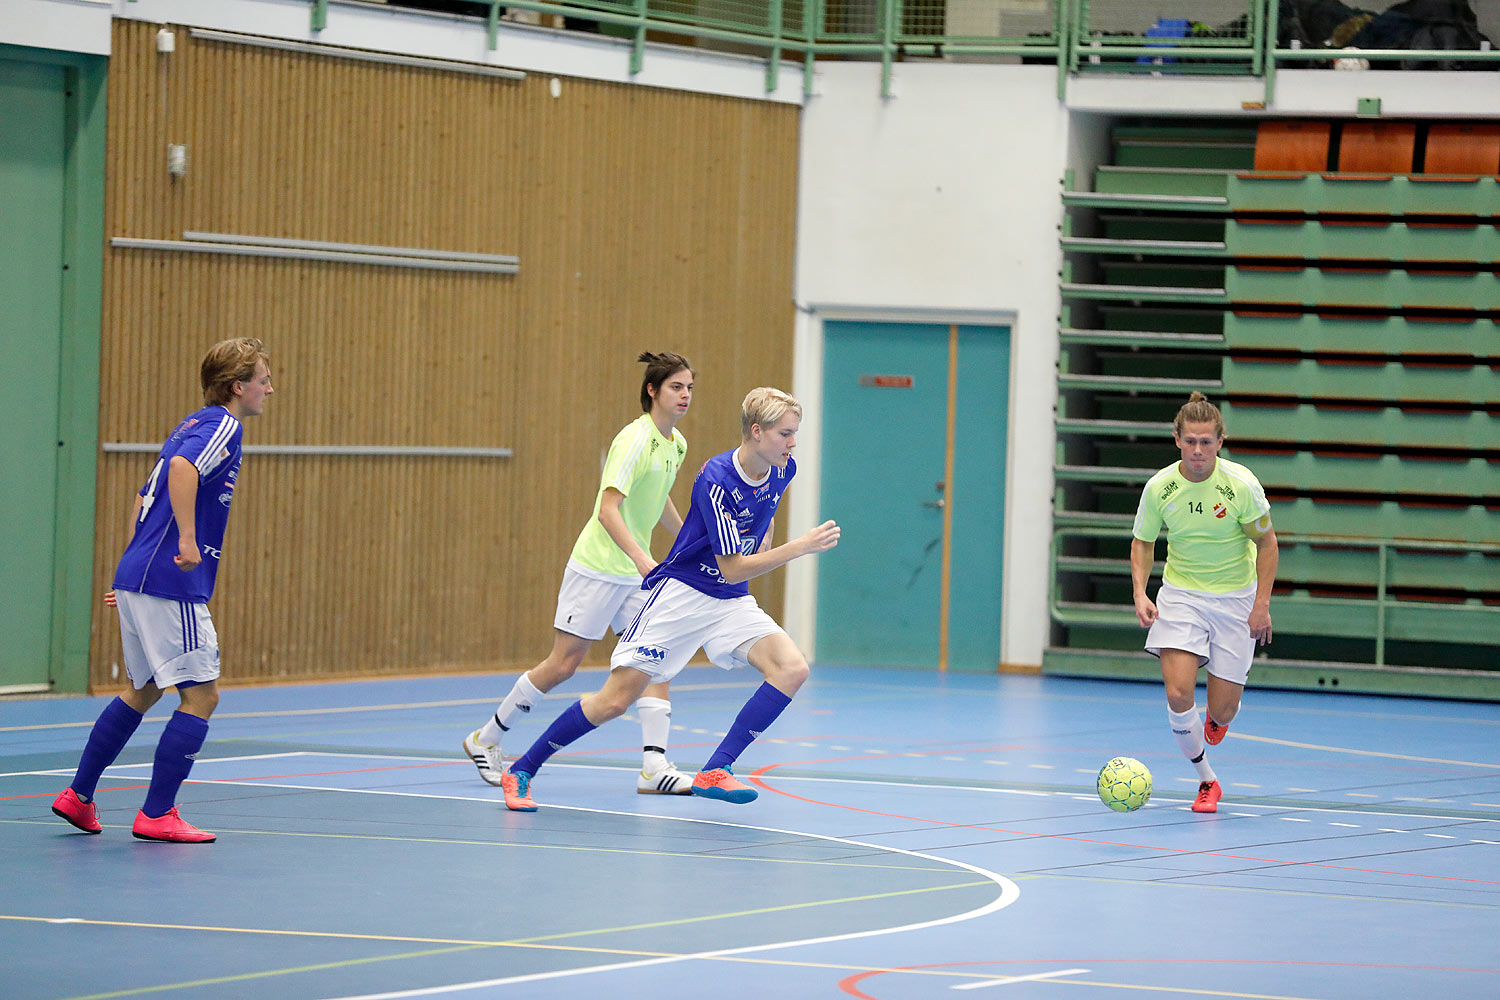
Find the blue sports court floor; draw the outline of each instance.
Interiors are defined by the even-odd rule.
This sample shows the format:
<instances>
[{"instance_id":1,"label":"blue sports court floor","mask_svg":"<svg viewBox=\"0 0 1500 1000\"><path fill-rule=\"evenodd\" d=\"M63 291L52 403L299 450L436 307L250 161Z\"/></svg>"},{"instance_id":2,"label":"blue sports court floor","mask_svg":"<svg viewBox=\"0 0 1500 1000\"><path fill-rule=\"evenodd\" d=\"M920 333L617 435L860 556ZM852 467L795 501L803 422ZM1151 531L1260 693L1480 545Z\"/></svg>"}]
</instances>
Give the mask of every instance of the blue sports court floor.
<instances>
[{"instance_id":1,"label":"blue sports court floor","mask_svg":"<svg viewBox=\"0 0 1500 1000\"><path fill-rule=\"evenodd\" d=\"M184 816L221 838L207 847L139 843L128 834L171 695L154 711L99 788L104 834L84 836L49 813L104 698L0 702L0 998L331 998L372 997L915 998L978 990L983 997L1490 998L1500 996L1500 705L1252 691L1226 742L1210 753L1227 793L1216 816L1186 811L1196 784L1170 737L1160 687L1109 682L821 668L772 731L739 764L763 789L753 805L634 794L640 729L629 719L607 725L554 759L534 782L539 813L510 814L458 747L510 686L507 675L226 690L203 753L179 800ZM758 679L692 667L674 684L674 760L698 765ZM1136 814L1112 814L1093 795L1095 771L1119 753L1145 760L1157 778L1152 801ZM603 678L584 671L535 714L550 717ZM506 751L518 754L547 718L521 724Z\"/></svg>"}]
</instances>

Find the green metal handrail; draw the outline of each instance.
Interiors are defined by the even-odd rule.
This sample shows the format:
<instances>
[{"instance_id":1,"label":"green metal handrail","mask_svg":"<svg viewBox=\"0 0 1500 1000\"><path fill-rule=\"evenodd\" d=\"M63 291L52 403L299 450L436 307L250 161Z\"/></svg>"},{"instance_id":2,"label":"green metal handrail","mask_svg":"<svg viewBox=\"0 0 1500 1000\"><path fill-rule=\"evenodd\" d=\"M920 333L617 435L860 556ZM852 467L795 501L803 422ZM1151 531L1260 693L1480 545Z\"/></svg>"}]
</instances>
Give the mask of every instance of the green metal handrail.
<instances>
[{"instance_id":1,"label":"green metal handrail","mask_svg":"<svg viewBox=\"0 0 1500 1000\"><path fill-rule=\"evenodd\" d=\"M1376 617L1374 665L1385 666L1387 608L1407 602L1389 596L1388 589L1390 553L1392 549L1451 552L1478 552L1500 555L1500 544L1447 542L1436 540L1381 538L1366 538L1278 532L1278 540L1291 544L1304 544L1353 549L1377 549L1377 571L1374 600ZM1122 539L1133 537L1129 529L1106 527L1073 527L1054 530L1050 546L1049 612L1054 620L1066 623L1072 613L1062 605L1057 568L1060 541L1064 536ZM1482 611L1500 616L1500 607L1484 607ZM1134 612L1122 604L1118 609L1126 614ZM1128 563L1121 560L1122 571L1128 570ZM1350 598L1351 601L1364 602L1369 598Z\"/></svg>"},{"instance_id":2,"label":"green metal handrail","mask_svg":"<svg viewBox=\"0 0 1500 1000\"><path fill-rule=\"evenodd\" d=\"M1096 28L1092 0L1052 0L1050 24L1030 25L1038 29L1023 36L949 30L949 8L917 10L912 0L871 0L860 11L869 27L851 31L846 24L830 25L828 0L740 0L733 10L697 7L693 0L479 0L488 3L489 48L497 49L501 11L507 7L611 27L629 43L629 68L632 75L642 68L645 46L651 34L701 39L765 53L767 92L777 89L783 54L802 56L804 93L811 95L816 59L821 56L857 57L880 61L882 96L890 96L893 63L910 56L964 55L985 56L1022 56L1056 62L1059 99L1065 98L1067 76L1084 72L1236 72L1264 78L1266 105L1272 104L1279 65L1327 62L1344 58L1415 61L1460 60L1466 63L1500 63L1500 50L1365 50L1278 47L1279 0L1246 0L1242 34L1154 38L1148 29L1104 32ZM313 31L326 29L329 13L327 0L309 0Z\"/></svg>"}]
</instances>

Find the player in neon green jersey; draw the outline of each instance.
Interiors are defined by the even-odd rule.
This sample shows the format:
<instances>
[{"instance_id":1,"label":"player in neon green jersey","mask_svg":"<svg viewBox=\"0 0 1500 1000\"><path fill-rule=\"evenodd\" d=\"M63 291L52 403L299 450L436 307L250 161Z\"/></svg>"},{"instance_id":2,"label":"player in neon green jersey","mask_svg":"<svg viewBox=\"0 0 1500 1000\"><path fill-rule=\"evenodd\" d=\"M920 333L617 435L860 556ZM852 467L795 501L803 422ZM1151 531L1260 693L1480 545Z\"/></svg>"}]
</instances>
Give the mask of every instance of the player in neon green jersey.
<instances>
[{"instance_id":1,"label":"player in neon green jersey","mask_svg":"<svg viewBox=\"0 0 1500 1000\"><path fill-rule=\"evenodd\" d=\"M1222 790L1206 758L1205 742L1217 746L1238 712L1256 646L1271 642L1272 626L1269 604L1278 560L1277 543L1264 490L1246 467L1217 457L1225 437L1221 413L1202 393L1193 392L1174 420L1174 437L1182 459L1154 474L1145 485L1134 523L1131 562L1135 610L1141 626L1149 628L1145 649L1160 659L1174 739L1197 770L1200 784L1193 812L1216 812ZM1164 525L1168 533L1168 556L1155 603L1147 596L1146 587L1153 563L1155 540ZM1207 668L1207 714L1200 721L1194 699L1198 668Z\"/></svg>"},{"instance_id":2,"label":"player in neon green jersey","mask_svg":"<svg viewBox=\"0 0 1500 1000\"><path fill-rule=\"evenodd\" d=\"M650 553L650 535L658 523L674 537L684 522L668 495L687 452L686 439L675 427L688 410L695 376L687 359L676 353L643 353L637 359L647 365L640 394L643 414L616 434L607 456L593 513L572 550L558 595L552 651L542 662L520 677L489 721L463 739L463 746L486 782L499 787L504 771L500 737L512 727L517 714L528 712L554 687L572 677L589 648L609 628L622 633L646 602L641 580L656 564ZM641 794L691 794L692 775L678 770L665 756L671 717L667 682L651 685L635 704L643 730L643 768L636 782Z\"/></svg>"}]
</instances>

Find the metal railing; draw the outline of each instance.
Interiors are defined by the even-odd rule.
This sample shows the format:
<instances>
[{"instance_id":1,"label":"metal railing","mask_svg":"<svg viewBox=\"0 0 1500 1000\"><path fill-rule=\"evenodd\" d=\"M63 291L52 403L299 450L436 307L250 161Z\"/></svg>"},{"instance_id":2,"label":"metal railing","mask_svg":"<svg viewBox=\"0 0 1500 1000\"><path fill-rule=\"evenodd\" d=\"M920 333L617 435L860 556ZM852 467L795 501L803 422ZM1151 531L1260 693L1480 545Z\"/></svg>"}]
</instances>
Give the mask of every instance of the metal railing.
<instances>
[{"instance_id":1,"label":"metal railing","mask_svg":"<svg viewBox=\"0 0 1500 1000\"><path fill-rule=\"evenodd\" d=\"M1366 637L1374 642L1374 666L1385 666L1389 616L1392 610L1417 606L1435 608L1456 606L1413 601L1392 596L1389 591L1391 553L1395 550L1430 552L1480 552L1493 555L1500 554L1500 544L1450 542L1435 540L1354 537L1277 532L1278 541L1286 545L1303 544L1324 547L1376 551L1376 572L1368 584L1374 588L1373 597L1327 598L1323 600L1353 608L1373 606L1375 614L1373 634ZM1065 601L1061 593L1061 572L1081 572L1087 570L1066 565L1070 557L1076 562L1099 564L1093 570L1129 577L1129 560L1064 556L1060 550L1063 537L1081 537L1122 540L1132 538L1129 528L1095 527L1070 527L1054 530L1050 552L1049 610L1054 621L1064 624L1135 624L1135 612L1131 605L1089 604ZM1467 611L1483 614L1486 621L1500 621L1500 605L1462 605ZM1151 575L1159 578L1163 564L1154 563Z\"/></svg>"},{"instance_id":2,"label":"metal railing","mask_svg":"<svg viewBox=\"0 0 1500 1000\"><path fill-rule=\"evenodd\" d=\"M1277 66L1329 64L1351 59L1374 66L1458 63L1463 69L1500 69L1500 50L1478 47L1458 50L1356 49L1341 47L1363 38L1353 22L1327 39L1308 39L1301 23L1283 24L1280 0L473 0L478 8L488 3L489 43L495 49L503 12L516 9L567 20L567 26L617 35L629 44L629 72L640 72L647 41L680 41L765 56L767 91L777 89L783 57L802 59L804 91L811 94L817 58L866 59L882 63L882 95L889 96L893 63L912 58L1007 57L1057 65L1060 97L1064 96L1069 75L1098 73L1229 74L1264 77L1268 105L1273 101ZM329 0L309 0L315 31L327 26ZM1478 35L1469 33L1464 37L1479 47Z\"/></svg>"}]
</instances>

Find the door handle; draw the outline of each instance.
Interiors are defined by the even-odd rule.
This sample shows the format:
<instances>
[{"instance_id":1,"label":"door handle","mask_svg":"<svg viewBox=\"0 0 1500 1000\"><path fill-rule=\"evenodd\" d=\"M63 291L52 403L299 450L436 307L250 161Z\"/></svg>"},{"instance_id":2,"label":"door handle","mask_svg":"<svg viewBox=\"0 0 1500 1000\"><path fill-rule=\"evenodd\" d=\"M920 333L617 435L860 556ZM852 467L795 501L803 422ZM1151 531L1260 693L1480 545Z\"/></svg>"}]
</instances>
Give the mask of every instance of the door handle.
<instances>
[{"instance_id":1,"label":"door handle","mask_svg":"<svg viewBox=\"0 0 1500 1000\"><path fill-rule=\"evenodd\" d=\"M940 498L941 499L926 501L922 503L922 507L941 509L946 506L945 500Z\"/></svg>"}]
</instances>

